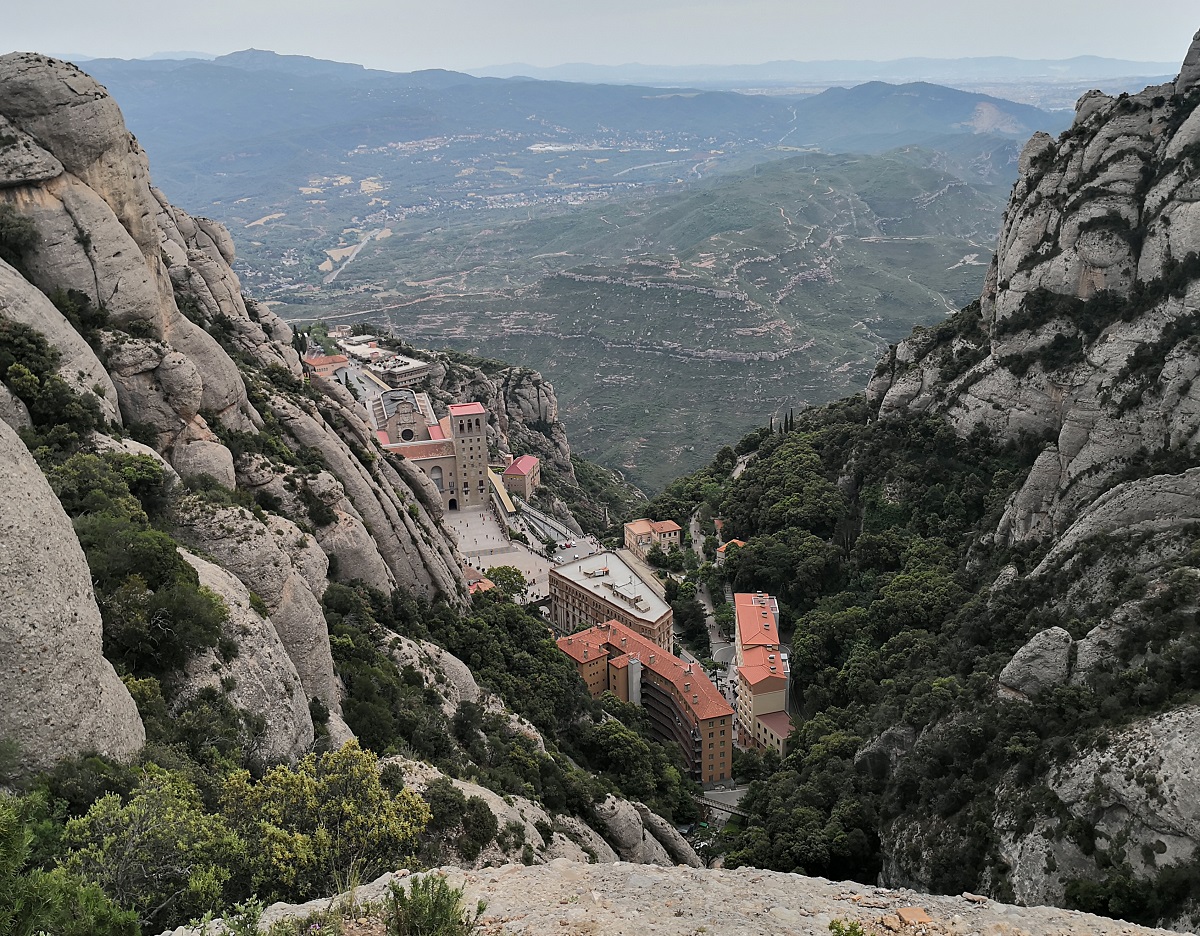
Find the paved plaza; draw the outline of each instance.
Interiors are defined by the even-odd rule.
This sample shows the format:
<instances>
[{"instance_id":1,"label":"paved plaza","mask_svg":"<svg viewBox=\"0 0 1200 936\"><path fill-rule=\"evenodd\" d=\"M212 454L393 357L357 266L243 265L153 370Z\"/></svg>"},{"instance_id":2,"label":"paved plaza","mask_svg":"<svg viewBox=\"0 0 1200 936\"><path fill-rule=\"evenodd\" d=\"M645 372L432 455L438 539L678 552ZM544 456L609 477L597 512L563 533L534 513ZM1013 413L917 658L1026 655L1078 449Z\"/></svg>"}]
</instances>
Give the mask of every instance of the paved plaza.
<instances>
[{"instance_id":1,"label":"paved plaza","mask_svg":"<svg viewBox=\"0 0 1200 936\"><path fill-rule=\"evenodd\" d=\"M537 600L547 597L549 593L548 577L551 562L522 544L508 540L500 523L490 509L477 507L445 512L445 523L456 533L460 551L473 567L486 574L488 568L502 565L513 566L521 570L531 583L526 600Z\"/></svg>"}]
</instances>

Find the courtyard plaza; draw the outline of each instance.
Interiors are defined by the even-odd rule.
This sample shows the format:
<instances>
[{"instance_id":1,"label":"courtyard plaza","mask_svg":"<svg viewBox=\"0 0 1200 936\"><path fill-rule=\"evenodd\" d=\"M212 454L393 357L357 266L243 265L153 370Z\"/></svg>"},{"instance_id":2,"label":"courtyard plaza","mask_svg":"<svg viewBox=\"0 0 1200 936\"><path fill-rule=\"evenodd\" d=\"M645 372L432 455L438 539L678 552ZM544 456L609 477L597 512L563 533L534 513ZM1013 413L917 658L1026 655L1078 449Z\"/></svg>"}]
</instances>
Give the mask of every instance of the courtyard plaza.
<instances>
[{"instance_id":1,"label":"courtyard plaza","mask_svg":"<svg viewBox=\"0 0 1200 936\"><path fill-rule=\"evenodd\" d=\"M446 512L444 521L454 532L458 539L459 550L473 567L484 573L493 566L512 566L520 570L530 584L525 600L533 601L545 598L549 595L549 570L552 564L549 560L520 543L509 540L501 524L490 508L476 507Z\"/></svg>"}]
</instances>

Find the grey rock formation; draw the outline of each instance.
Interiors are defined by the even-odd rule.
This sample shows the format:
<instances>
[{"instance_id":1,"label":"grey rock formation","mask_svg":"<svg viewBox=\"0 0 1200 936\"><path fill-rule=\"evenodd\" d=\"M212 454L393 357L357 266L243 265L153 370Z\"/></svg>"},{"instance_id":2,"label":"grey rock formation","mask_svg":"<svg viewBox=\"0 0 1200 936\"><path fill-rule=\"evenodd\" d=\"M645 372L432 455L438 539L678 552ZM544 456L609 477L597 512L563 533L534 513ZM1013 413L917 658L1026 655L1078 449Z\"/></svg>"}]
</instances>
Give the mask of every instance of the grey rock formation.
<instances>
[{"instance_id":1,"label":"grey rock formation","mask_svg":"<svg viewBox=\"0 0 1200 936\"><path fill-rule=\"evenodd\" d=\"M0 419L16 431L31 426L30 416L27 408L23 401L17 397L5 386L0 383Z\"/></svg>"},{"instance_id":2,"label":"grey rock formation","mask_svg":"<svg viewBox=\"0 0 1200 936\"><path fill-rule=\"evenodd\" d=\"M661 843L647 830L636 807L631 803L609 794L605 800L594 807L596 817L603 825L606 837L623 860L641 864L673 865L673 860Z\"/></svg>"},{"instance_id":3,"label":"grey rock formation","mask_svg":"<svg viewBox=\"0 0 1200 936\"><path fill-rule=\"evenodd\" d=\"M695 868L704 867L703 863L692 847L672 825L643 804L634 802L634 806L641 818L644 827L663 847L673 861L677 864Z\"/></svg>"},{"instance_id":4,"label":"grey rock formation","mask_svg":"<svg viewBox=\"0 0 1200 936\"><path fill-rule=\"evenodd\" d=\"M1200 420L1200 361L1188 347L1189 324L1200 295L1200 282L1184 283L1170 292L1159 287L1189 253L1200 252L1200 195L1192 180L1188 154L1200 137L1200 112L1182 92L1197 85L1199 44L1194 42L1177 83L1113 99L1094 91L1080 100L1073 127L1057 141L1037 134L1022 153L1021 169L982 296L979 335L940 343L929 330L901 343L868 390L882 413L941 412L963 436L981 424L1006 439L1024 432L1054 439L1010 504L998 532L1010 544L1056 537L1095 499L1106 492L1138 452L1167 452L1193 445ZM1086 301L1103 294L1121 314L1100 312L1086 331L1040 299L1047 293ZM964 342L977 349L982 361L947 384L940 379L941 364ZM1071 353L1048 354L1052 341L1064 342ZM1136 316L1119 309L1120 301L1138 305ZM1152 348L1153 367L1142 363Z\"/></svg>"},{"instance_id":5,"label":"grey rock formation","mask_svg":"<svg viewBox=\"0 0 1200 936\"><path fill-rule=\"evenodd\" d=\"M33 284L48 294L57 289L77 288L105 307L116 325L146 332L189 361L199 382L200 405L236 429L250 429L259 419L249 404L237 368L211 335L179 314L164 259L163 235L157 222L161 206L150 190L147 159L125 127L118 107L99 84L72 65L34 54L16 53L0 56L0 86L5 88L0 114L41 149L40 168L0 191L0 198L15 206L38 229L39 243L23 258ZM140 401L141 394L157 395L157 388L150 382L135 382L124 389L122 408L163 410L162 401ZM162 430L173 437L193 416L182 411ZM53 159L63 170L49 178Z\"/></svg>"},{"instance_id":6,"label":"grey rock formation","mask_svg":"<svg viewBox=\"0 0 1200 936\"><path fill-rule=\"evenodd\" d=\"M222 599L229 611L229 618L224 627L224 636L235 641L240 651L228 661L222 661L213 649L194 656L187 666L182 687L175 702L180 705L204 687L218 688L232 684L227 693L232 704L262 717L266 724L249 755L261 763L293 762L309 750L314 740L314 730L307 697L299 676L269 618L265 618L252 608L249 592L240 581L220 567L185 551L181 551L183 558L198 572L200 585L210 589Z\"/></svg>"},{"instance_id":7,"label":"grey rock formation","mask_svg":"<svg viewBox=\"0 0 1200 936\"><path fill-rule=\"evenodd\" d=\"M102 652L100 615L87 562L71 524L37 464L10 426L0 423L0 590L0 735L19 743L24 769L49 769L60 759L93 752L128 761L144 744L145 732L133 699Z\"/></svg>"},{"instance_id":8,"label":"grey rock formation","mask_svg":"<svg viewBox=\"0 0 1200 936\"><path fill-rule=\"evenodd\" d=\"M378 553L395 583L411 591L433 597L439 595L454 603L463 602L466 590L456 556L435 523L396 472L387 462L378 459L370 470L362 464L345 442L325 421L321 415L281 398L272 400L272 407L285 429L299 444L320 450L333 475L337 477L355 514L372 534ZM343 412L343 422L354 429L350 415Z\"/></svg>"},{"instance_id":9,"label":"grey rock formation","mask_svg":"<svg viewBox=\"0 0 1200 936\"><path fill-rule=\"evenodd\" d=\"M1073 642L1070 634L1062 627L1052 627L1038 633L1019 650L1001 672L999 679L1000 684L1027 697L1034 697L1052 687L1066 683L1069 675L1071 646Z\"/></svg>"},{"instance_id":10,"label":"grey rock formation","mask_svg":"<svg viewBox=\"0 0 1200 936\"><path fill-rule=\"evenodd\" d=\"M91 348L43 293L31 285L11 266L0 259L0 317L26 325L40 332L61 355L57 370L59 376L79 392L95 396L105 418L119 422L121 417L117 405L117 391L107 371Z\"/></svg>"},{"instance_id":11,"label":"grey rock formation","mask_svg":"<svg viewBox=\"0 0 1200 936\"><path fill-rule=\"evenodd\" d=\"M99 433L94 433L87 446L94 452L100 454L107 452L148 457L154 460L164 472L168 487L179 483L181 479L173 467L154 448L129 438L119 439Z\"/></svg>"},{"instance_id":12,"label":"grey rock formation","mask_svg":"<svg viewBox=\"0 0 1200 936\"><path fill-rule=\"evenodd\" d=\"M1189 705L1134 724L1111 738L1105 748L1088 751L1051 774L1048 786L1059 799L1065 816L1094 826L1096 847L1125 859L1138 877L1154 875L1161 868L1189 861L1200 838L1200 753L1194 741L1200 725L1200 707ZM1036 828L1005 837L1001 857L1011 865L1015 899L1024 902L1062 902L1067 879L1095 875L1094 858L1083 853L1081 846L1051 821L1042 821ZM1047 864L1058 871L1047 875Z\"/></svg>"},{"instance_id":13,"label":"grey rock formation","mask_svg":"<svg viewBox=\"0 0 1200 936\"><path fill-rule=\"evenodd\" d=\"M285 544L298 544L307 538L295 525L282 518L273 518L268 526L242 508L215 507L195 498L187 498L175 518L180 538L195 549L213 557L265 603L272 623L302 683L307 698L318 697L333 711L340 714L340 686L334 674L328 633L319 600L310 586L305 569L294 561Z\"/></svg>"},{"instance_id":14,"label":"grey rock formation","mask_svg":"<svg viewBox=\"0 0 1200 936\"><path fill-rule=\"evenodd\" d=\"M1121 921L1046 907L1022 907L987 901L978 903L963 895L933 895L747 868L733 870L647 867L628 864L586 864L562 859L530 867L516 864L465 871L451 866L425 872L444 877L449 886L464 889L464 904L472 906L481 899L487 903L486 917L501 931L526 936L553 936L565 933L625 934L654 933L663 936L694 936L698 933L718 933L724 936L827 936L833 921L869 932L975 933L1002 936L1166 936L1167 931L1149 929ZM265 910L264 927L282 920L300 920L330 908L383 900L392 884L403 886L415 876L403 868L357 888L354 892L297 905L275 904ZM932 922L919 926L903 927L897 915L900 908L919 908L927 912ZM199 936L198 930L182 928L162 936Z\"/></svg>"}]
</instances>

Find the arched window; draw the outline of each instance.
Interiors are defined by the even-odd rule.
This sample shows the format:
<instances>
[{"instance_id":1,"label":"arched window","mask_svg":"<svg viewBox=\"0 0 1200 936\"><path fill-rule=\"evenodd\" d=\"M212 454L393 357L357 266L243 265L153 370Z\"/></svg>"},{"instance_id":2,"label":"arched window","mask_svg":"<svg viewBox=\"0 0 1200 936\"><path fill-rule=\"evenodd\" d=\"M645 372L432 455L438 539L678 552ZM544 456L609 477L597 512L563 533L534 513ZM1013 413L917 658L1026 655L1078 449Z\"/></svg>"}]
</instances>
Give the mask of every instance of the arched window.
<instances>
[{"instance_id":1,"label":"arched window","mask_svg":"<svg viewBox=\"0 0 1200 936\"><path fill-rule=\"evenodd\" d=\"M443 491L443 469L439 466L434 466L430 471L430 477L434 484L435 484L439 491Z\"/></svg>"}]
</instances>

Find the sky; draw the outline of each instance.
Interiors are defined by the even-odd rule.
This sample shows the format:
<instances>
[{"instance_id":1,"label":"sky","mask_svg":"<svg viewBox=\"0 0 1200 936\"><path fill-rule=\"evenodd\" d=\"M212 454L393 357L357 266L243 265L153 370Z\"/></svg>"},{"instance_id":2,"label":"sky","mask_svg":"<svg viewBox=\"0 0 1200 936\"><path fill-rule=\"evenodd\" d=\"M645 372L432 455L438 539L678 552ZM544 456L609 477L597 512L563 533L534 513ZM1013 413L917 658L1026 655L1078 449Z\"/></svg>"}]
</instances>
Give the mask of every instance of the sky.
<instances>
[{"instance_id":1,"label":"sky","mask_svg":"<svg viewBox=\"0 0 1200 936\"><path fill-rule=\"evenodd\" d=\"M137 58L165 51L197 51L220 54L251 47L349 62L395 71L437 67L460 70L519 62L541 67L566 63L682 65L709 64L755 64L774 60L873 59L1007 55L1023 58L1063 58L1088 54L1144 61L1181 62L1200 21L1195 0L1023 0L828 0L403 0L197 0L181 3L159 0L56 0L50 8L34 3L9 4L0 21L0 48L70 56Z\"/></svg>"}]
</instances>

